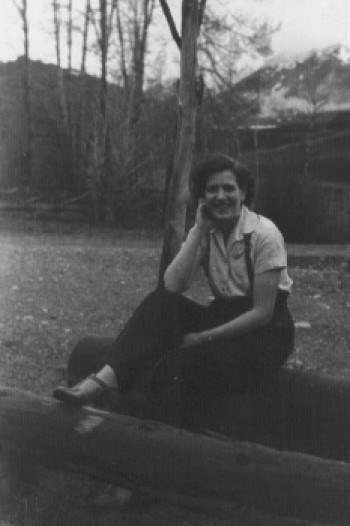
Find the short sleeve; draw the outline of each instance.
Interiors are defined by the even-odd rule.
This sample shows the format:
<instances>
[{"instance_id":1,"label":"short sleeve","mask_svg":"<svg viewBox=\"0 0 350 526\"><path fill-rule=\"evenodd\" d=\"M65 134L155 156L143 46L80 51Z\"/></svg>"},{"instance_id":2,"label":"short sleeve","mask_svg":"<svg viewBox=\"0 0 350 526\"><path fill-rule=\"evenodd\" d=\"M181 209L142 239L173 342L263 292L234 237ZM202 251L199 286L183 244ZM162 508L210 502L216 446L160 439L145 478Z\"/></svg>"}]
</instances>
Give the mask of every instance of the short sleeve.
<instances>
[{"instance_id":1,"label":"short sleeve","mask_svg":"<svg viewBox=\"0 0 350 526\"><path fill-rule=\"evenodd\" d=\"M287 267L287 255L283 237L277 227L272 226L267 228L262 232L256 232L254 265L254 274L260 274L273 269L282 269Z\"/></svg>"}]
</instances>

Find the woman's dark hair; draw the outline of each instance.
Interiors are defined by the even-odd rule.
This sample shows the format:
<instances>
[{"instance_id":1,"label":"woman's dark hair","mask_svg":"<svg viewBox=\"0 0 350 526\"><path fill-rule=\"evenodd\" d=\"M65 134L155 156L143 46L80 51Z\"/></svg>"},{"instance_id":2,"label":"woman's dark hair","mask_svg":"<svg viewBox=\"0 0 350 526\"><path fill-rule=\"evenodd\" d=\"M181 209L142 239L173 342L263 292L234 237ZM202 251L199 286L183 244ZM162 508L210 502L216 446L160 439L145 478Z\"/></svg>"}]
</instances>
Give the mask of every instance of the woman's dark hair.
<instances>
[{"instance_id":1,"label":"woman's dark hair","mask_svg":"<svg viewBox=\"0 0 350 526\"><path fill-rule=\"evenodd\" d=\"M196 165L192 171L191 176L191 190L197 203L199 199L204 197L206 185L208 180L211 175L228 170L232 172L236 177L237 183L240 189L246 192L244 203L249 207L252 203L255 192L255 178L250 170L245 166L227 155L219 153L214 153L205 158Z\"/></svg>"}]
</instances>

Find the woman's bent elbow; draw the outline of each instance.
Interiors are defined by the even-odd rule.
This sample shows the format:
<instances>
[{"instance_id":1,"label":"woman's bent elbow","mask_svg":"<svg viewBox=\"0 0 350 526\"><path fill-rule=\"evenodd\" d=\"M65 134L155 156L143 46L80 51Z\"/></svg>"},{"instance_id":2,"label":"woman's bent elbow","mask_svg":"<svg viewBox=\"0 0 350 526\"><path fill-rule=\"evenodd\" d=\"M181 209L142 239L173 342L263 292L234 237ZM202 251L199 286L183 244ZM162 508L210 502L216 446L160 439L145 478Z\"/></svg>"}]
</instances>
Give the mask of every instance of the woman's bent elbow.
<instances>
[{"instance_id":1,"label":"woman's bent elbow","mask_svg":"<svg viewBox=\"0 0 350 526\"><path fill-rule=\"evenodd\" d=\"M262 326L267 325L272 320L273 314L273 310L265 312L264 312L261 317L261 320Z\"/></svg>"},{"instance_id":2,"label":"woman's bent elbow","mask_svg":"<svg viewBox=\"0 0 350 526\"><path fill-rule=\"evenodd\" d=\"M270 310L266 310L258 311L257 314L257 321L259 326L262 327L266 325L272 320L273 314L273 308L272 310L268 309Z\"/></svg>"},{"instance_id":3,"label":"woman's bent elbow","mask_svg":"<svg viewBox=\"0 0 350 526\"><path fill-rule=\"evenodd\" d=\"M164 278L164 285L165 289L171 292L181 293L184 289L182 288L180 283L178 281L174 279L170 276L165 273Z\"/></svg>"}]
</instances>

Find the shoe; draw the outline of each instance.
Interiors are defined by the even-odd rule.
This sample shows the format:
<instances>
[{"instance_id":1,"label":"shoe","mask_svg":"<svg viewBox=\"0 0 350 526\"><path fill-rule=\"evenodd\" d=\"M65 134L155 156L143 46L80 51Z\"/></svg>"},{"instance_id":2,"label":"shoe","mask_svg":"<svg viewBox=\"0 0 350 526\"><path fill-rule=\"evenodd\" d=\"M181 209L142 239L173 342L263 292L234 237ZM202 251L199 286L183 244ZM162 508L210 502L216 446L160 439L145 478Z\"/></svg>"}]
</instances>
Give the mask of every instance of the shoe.
<instances>
[{"instance_id":1,"label":"shoe","mask_svg":"<svg viewBox=\"0 0 350 526\"><path fill-rule=\"evenodd\" d=\"M109 386L94 374L92 374L80 382L72 388L63 386L57 387L53 392L53 397L60 401L67 404L80 406L92 404L98 402L102 395L116 389L116 388ZM91 381L95 382L91 386Z\"/></svg>"}]
</instances>

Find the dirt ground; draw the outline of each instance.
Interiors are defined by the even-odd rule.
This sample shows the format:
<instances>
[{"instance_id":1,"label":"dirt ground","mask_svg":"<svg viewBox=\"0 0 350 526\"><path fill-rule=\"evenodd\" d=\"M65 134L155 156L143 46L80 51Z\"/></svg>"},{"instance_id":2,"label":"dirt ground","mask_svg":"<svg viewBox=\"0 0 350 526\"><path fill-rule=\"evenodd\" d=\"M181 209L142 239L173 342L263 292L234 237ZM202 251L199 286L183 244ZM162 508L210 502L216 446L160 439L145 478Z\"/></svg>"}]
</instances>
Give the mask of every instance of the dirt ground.
<instances>
[{"instance_id":1,"label":"dirt ground","mask_svg":"<svg viewBox=\"0 0 350 526\"><path fill-rule=\"evenodd\" d=\"M58 231L52 227L42 224L40 228L12 229L11 234L3 225L0 231L0 384L24 389L49 396L53 387L64 380L67 359L74 344L87 333L114 337L140 301L156 284L161 242L159 237L137 233L99 232L92 229L79 231L66 227ZM120 525L171 525L233 526L273 524L304 524L301 522L263 515L241 506L227 514L212 516L188 510L173 503L158 502L142 509L123 510L115 504L114 489L76 475L49 472L42 470L37 484L25 481L9 493L3 492L0 519L19 526L70 525L74 524L103 526ZM295 247L289 247L291 272L294 284L290 305L297 326L295 351L289 361L289 366L350 379L350 290L349 247ZM210 294L202 279L198 278L191 297L206 302Z\"/></svg>"}]
</instances>

